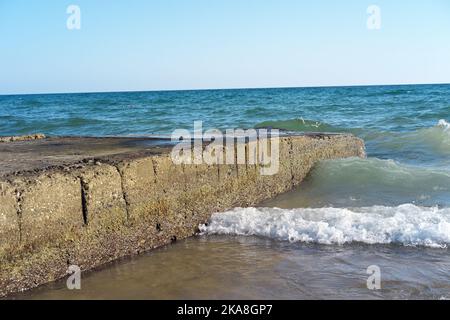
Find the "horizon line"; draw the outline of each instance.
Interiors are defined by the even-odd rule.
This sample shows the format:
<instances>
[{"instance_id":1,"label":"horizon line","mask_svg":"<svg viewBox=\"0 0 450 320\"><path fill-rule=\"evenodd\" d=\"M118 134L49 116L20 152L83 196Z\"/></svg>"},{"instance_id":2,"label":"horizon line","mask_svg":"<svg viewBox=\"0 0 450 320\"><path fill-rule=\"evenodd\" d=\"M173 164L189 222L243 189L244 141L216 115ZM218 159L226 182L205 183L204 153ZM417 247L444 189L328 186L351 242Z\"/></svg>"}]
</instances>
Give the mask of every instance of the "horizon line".
<instances>
[{"instance_id":1,"label":"horizon line","mask_svg":"<svg viewBox=\"0 0 450 320\"><path fill-rule=\"evenodd\" d=\"M101 91L85 91L63 92L49 92L27 93L0 93L0 96L14 96L37 95L54 95L77 94L97 94L120 93L139 93L152 92L156 93L161 92L178 92L201 91L216 91L239 90L259 90L282 89L293 89L336 88L368 87L395 86L413 86L436 85L450 85L450 82L438 82L434 83L408 83L386 84L362 84L340 85L322 85L300 86L290 86L268 87L240 87L218 88L203 88L181 89L160 89L138 90Z\"/></svg>"}]
</instances>

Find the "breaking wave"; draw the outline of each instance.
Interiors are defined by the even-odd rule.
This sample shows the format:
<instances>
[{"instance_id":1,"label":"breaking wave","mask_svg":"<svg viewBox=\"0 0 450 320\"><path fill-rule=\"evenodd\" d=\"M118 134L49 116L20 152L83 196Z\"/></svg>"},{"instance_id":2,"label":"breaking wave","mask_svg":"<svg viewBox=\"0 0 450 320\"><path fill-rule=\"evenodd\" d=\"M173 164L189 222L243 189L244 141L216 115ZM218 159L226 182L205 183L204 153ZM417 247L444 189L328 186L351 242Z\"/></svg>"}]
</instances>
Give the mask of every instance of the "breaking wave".
<instances>
[{"instance_id":1,"label":"breaking wave","mask_svg":"<svg viewBox=\"0 0 450 320\"><path fill-rule=\"evenodd\" d=\"M450 155L450 123L445 120L441 119L435 126L427 128L419 129L415 131L407 132L384 132L368 134L365 138L368 141L372 141L376 144L377 148L396 151L407 150L411 151L415 149L418 152L429 151L427 152L443 156Z\"/></svg>"},{"instance_id":2,"label":"breaking wave","mask_svg":"<svg viewBox=\"0 0 450 320\"><path fill-rule=\"evenodd\" d=\"M357 208L302 208L290 209L268 208L237 208L227 212L214 214L208 224L200 226L201 234L206 235L218 234L223 235L233 235L260 236L283 241L341 245L356 242L370 244L400 244L406 246L423 246L437 248L446 248L450 242L450 208L426 207L420 207L409 203L395 207L377 206Z\"/></svg>"},{"instance_id":3,"label":"breaking wave","mask_svg":"<svg viewBox=\"0 0 450 320\"><path fill-rule=\"evenodd\" d=\"M297 196L298 200L303 199L306 206L320 206L341 203L347 206L348 202L344 200L351 196L353 205L361 206L381 204L390 205L398 205L404 203L410 203L428 206L437 204L444 205L450 205L448 197L450 193L450 172L444 169L405 165L392 160L383 160L375 158L362 159L358 158L348 158L346 159L324 161L317 164L304 183L305 187L300 189ZM317 203L311 202L315 199L319 199Z\"/></svg>"}]
</instances>

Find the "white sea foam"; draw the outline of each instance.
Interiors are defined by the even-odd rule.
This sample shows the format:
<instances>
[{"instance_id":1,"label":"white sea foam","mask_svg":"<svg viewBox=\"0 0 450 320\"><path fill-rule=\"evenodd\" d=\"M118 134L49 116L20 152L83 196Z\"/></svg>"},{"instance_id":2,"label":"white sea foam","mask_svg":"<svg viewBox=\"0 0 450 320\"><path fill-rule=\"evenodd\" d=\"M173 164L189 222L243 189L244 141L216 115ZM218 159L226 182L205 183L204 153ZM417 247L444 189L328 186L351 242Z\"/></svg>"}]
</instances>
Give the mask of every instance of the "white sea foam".
<instances>
[{"instance_id":1,"label":"white sea foam","mask_svg":"<svg viewBox=\"0 0 450 320\"><path fill-rule=\"evenodd\" d=\"M440 119L438 123L438 127L442 128L446 131L450 129L450 123L443 119Z\"/></svg>"},{"instance_id":2,"label":"white sea foam","mask_svg":"<svg viewBox=\"0 0 450 320\"><path fill-rule=\"evenodd\" d=\"M261 236L283 241L329 244L344 244L354 242L358 242L370 244L401 244L407 246L424 246L438 248L446 248L450 243L450 208L420 207L410 204L406 204L396 207L375 206L371 207L346 209L340 208L289 209L269 208L239 208L223 213L215 213L208 224L200 226L201 234L247 235Z\"/></svg>"}]
</instances>

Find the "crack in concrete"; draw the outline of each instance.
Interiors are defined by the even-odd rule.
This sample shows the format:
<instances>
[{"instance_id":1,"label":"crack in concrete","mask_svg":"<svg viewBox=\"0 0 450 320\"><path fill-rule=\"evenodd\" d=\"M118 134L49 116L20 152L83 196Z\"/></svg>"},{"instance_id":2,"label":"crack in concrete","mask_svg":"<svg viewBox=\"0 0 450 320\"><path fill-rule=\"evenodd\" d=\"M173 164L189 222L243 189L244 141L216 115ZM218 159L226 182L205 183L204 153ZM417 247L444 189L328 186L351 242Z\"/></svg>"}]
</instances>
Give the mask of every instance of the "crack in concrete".
<instances>
[{"instance_id":1,"label":"crack in concrete","mask_svg":"<svg viewBox=\"0 0 450 320\"><path fill-rule=\"evenodd\" d=\"M23 238L23 225L22 218L23 220L22 213L22 208L23 194L23 190L15 189L15 196L17 205L16 210L18 219L19 235L19 242L22 242Z\"/></svg>"},{"instance_id":2,"label":"crack in concrete","mask_svg":"<svg viewBox=\"0 0 450 320\"><path fill-rule=\"evenodd\" d=\"M82 176L78 177L78 178L80 182L81 200L82 214L84 225L88 226L88 207L87 203L88 203L87 193L89 188L87 183L84 180Z\"/></svg>"},{"instance_id":3,"label":"crack in concrete","mask_svg":"<svg viewBox=\"0 0 450 320\"><path fill-rule=\"evenodd\" d=\"M120 177L121 184L121 188L122 196L125 204L125 208L127 220L128 223L130 220L130 214L129 210L130 206L130 202L129 201L127 192L125 190L124 179L123 174L118 165L114 165Z\"/></svg>"},{"instance_id":4,"label":"crack in concrete","mask_svg":"<svg viewBox=\"0 0 450 320\"><path fill-rule=\"evenodd\" d=\"M292 165L293 164L293 160L292 162L294 155L293 142L292 137L290 137L288 138L289 152L290 165L291 177L291 185L292 187L295 186L295 182L294 169Z\"/></svg>"}]
</instances>

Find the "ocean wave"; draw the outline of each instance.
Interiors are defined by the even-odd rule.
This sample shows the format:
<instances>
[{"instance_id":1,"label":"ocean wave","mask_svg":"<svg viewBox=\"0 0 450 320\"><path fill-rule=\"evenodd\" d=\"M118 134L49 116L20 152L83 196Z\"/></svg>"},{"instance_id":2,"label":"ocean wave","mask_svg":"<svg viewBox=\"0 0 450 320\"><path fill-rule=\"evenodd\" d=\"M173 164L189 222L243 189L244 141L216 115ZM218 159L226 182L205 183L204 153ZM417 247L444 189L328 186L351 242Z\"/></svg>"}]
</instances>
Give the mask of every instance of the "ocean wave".
<instances>
[{"instance_id":1,"label":"ocean wave","mask_svg":"<svg viewBox=\"0 0 450 320\"><path fill-rule=\"evenodd\" d=\"M92 118L82 117L73 117L69 118L60 120L57 124L58 125L62 125L70 127L79 127L89 125L94 125L103 124L107 121Z\"/></svg>"},{"instance_id":2,"label":"ocean wave","mask_svg":"<svg viewBox=\"0 0 450 320\"><path fill-rule=\"evenodd\" d=\"M400 151L405 150L415 150L418 152L433 152L439 155L450 155L450 123L441 118L435 126L416 130L411 132L382 132L369 134L364 138L368 141L375 143L378 148L382 148L386 150Z\"/></svg>"},{"instance_id":3,"label":"ocean wave","mask_svg":"<svg viewBox=\"0 0 450 320\"><path fill-rule=\"evenodd\" d=\"M398 89L396 90L391 90L387 91L384 93L382 94L387 95L394 95L409 94L413 92L412 90L406 89Z\"/></svg>"},{"instance_id":4,"label":"ocean wave","mask_svg":"<svg viewBox=\"0 0 450 320\"><path fill-rule=\"evenodd\" d=\"M450 154L450 123L443 119L439 120L436 125L411 131L384 131L373 127L359 128L332 125L327 123L313 120L306 120L299 118L295 119L274 121L267 121L257 124L255 128L269 128L298 132L324 132L351 133L360 137L366 141L369 154L372 153L376 156L383 157L390 155L400 159L410 160L421 159L425 161L434 160L446 160Z\"/></svg>"},{"instance_id":5,"label":"ocean wave","mask_svg":"<svg viewBox=\"0 0 450 320\"><path fill-rule=\"evenodd\" d=\"M348 158L344 159L328 160L318 163L303 182L302 187L292 192L296 195L289 197L289 206L294 207L311 207L334 206L345 207L349 206L396 205L407 203L419 204L424 206L441 205L450 205L450 171L439 168L407 165L391 160L385 160L374 158ZM279 202L273 205L285 207L285 199L283 195L277 198Z\"/></svg>"},{"instance_id":6,"label":"ocean wave","mask_svg":"<svg viewBox=\"0 0 450 320\"><path fill-rule=\"evenodd\" d=\"M283 241L341 245L350 243L383 244L398 244L406 246L422 246L436 248L446 248L450 242L450 208L420 207L409 203L395 207L378 206L355 208L304 208L290 209L268 208L238 208L222 213L213 214L208 224L200 226L201 235L211 235L215 234L228 235L260 236Z\"/></svg>"},{"instance_id":7,"label":"ocean wave","mask_svg":"<svg viewBox=\"0 0 450 320\"><path fill-rule=\"evenodd\" d=\"M318 163L311 174L312 179L316 180L316 183L336 186L345 184L345 182L360 186L380 184L384 186L392 186L396 188L405 188L413 190L445 190L450 192L450 172L442 169L415 166L402 164L393 160L386 160L374 158L368 158L364 159L358 158L345 158L347 159L328 160Z\"/></svg>"},{"instance_id":8,"label":"ocean wave","mask_svg":"<svg viewBox=\"0 0 450 320\"><path fill-rule=\"evenodd\" d=\"M268 121L262 122L256 125L255 128L270 128L283 130L290 131L302 131L309 132L307 131L320 132L342 132L351 130L347 129L333 126L329 124L323 122L311 120L305 120L301 118L297 118L299 119L294 119L274 121Z\"/></svg>"},{"instance_id":9,"label":"ocean wave","mask_svg":"<svg viewBox=\"0 0 450 320\"><path fill-rule=\"evenodd\" d=\"M255 127L257 129L263 128L267 128L278 129L288 131L311 132L345 132L349 133L358 134L362 133L362 130L357 128L350 128L335 126L324 122L313 120L308 120L301 118L296 119L282 120L266 121L258 123Z\"/></svg>"}]
</instances>

